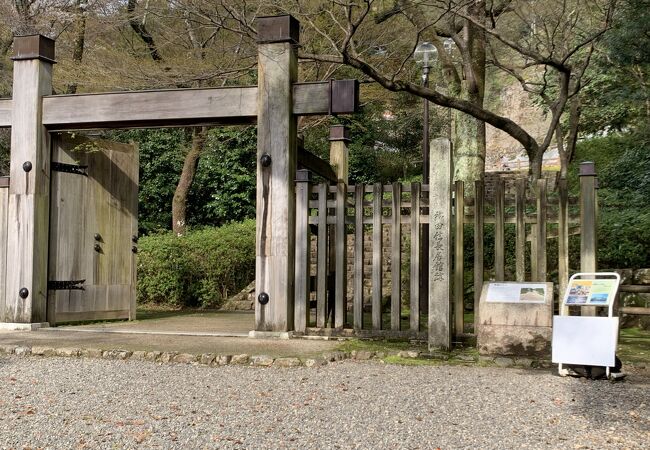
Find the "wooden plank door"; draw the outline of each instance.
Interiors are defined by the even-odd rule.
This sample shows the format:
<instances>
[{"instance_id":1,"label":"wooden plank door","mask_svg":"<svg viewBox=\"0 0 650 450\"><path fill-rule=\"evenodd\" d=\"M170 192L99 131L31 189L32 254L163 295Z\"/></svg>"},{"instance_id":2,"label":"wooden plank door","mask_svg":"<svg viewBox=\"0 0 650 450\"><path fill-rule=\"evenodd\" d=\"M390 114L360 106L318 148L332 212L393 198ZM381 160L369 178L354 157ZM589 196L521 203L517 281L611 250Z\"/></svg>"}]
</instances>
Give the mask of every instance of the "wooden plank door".
<instances>
[{"instance_id":1,"label":"wooden plank door","mask_svg":"<svg viewBox=\"0 0 650 450\"><path fill-rule=\"evenodd\" d=\"M52 137L52 157L48 294L48 322L52 325L63 322L135 318L135 300L138 190L138 152L136 146L61 133ZM63 283L85 280L78 285L84 289L71 289Z\"/></svg>"}]
</instances>

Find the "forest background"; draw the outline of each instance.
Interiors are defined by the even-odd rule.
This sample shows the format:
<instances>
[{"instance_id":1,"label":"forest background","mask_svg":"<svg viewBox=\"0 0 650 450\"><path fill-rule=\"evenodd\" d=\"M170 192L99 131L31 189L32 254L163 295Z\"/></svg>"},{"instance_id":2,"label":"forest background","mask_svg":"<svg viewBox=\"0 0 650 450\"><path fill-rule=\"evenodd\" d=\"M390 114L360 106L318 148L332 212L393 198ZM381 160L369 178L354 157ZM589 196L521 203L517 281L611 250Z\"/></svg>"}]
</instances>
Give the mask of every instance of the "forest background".
<instances>
[{"instance_id":1,"label":"forest background","mask_svg":"<svg viewBox=\"0 0 650 450\"><path fill-rule=\"evenodd\" d=\"M432 101L429 136L450 136L454 144L455 178L468 181L484 178L486 160L498 160L506 151L494 142L524 153L530 161L530 180L542 177L542 157L550 149L557 151L561 162L559 176L568 178L572 191L577 191L577 162L595 160L600 182L599 268L650 267L650 97L648 75L650 64L650 2L646 0L437 1L379 0L290 1L124 0L0 0L0 97L11 96L11 51L13 35L41 33L57 40L54 90L59 93L248 85L256 83L256 16L290 13L302 22L299 80L314 81L332 78L360 78L362 112L354 116L302 118L298 124L306 149L327 159L329 126L339 122L350 127L350 184L421 180L422 98ZM139 295L141 300L214 305L253 278L254 223L237 224L255 216L256 129L251 126L110 131L103 136L140 145L140 234L147 236L141 240ZM422 69L412 57L417 43L431 41L438 55L426 87L421 82ZM9 130L0 131L0 176L9 172ZM196 263L206 241L214 242L210 262L198 273ZM179 273L160 290L160 279L148 280L147 274L173 271ZM504 96L514 93L522 107L513 109ZM534 120L523 120L533 110Z\"/></svg>"}]
</instances>

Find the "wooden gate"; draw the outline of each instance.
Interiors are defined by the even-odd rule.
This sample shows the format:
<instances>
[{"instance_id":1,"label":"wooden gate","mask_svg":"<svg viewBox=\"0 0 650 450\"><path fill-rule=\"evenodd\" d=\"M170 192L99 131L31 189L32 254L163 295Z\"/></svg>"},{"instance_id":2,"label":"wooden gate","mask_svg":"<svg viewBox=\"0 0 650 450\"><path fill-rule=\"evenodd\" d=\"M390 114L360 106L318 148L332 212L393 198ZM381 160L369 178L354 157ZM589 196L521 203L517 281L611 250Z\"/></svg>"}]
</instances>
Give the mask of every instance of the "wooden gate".
<instances>
[{"instance_id":1,"label":"wooden gate","mask_svg":"<svg viewBox=\"0 0 650 450\"><path fill-rule=\"evenodd\" d=\"M12 263L0 268L5 271L4 299L0 298L0 320L10 327L37 327L56 320L81 320L127 316L126 309L132 310L132 300L124 301L123 291L132 291L133 283L126 277L135 271L121 252L131 251L131 235L135 228L135 196L132 205L126 195L135 195L136 174L122 167L125 162L115 149L103 155L93 153L68 159L90 164L87 181L77 173L50 174L52 159L49 134L68 130L243 124L258 121L257 203L258 223L256 251L256 331L285 332L293 329L295 244L294 176L298 159L296 125L297 116L353 113L359 110L359 89L356 80L332 80L323 82L297 83L297 66L300 24L294 17L284 16L258 18L256 22L258 45L258 86L51 95L55 42L47 37L36 35L15 37L12 99L0 99L0 127L11 127L11 181L7 198L6 254L11 255ZM70 285L51 283L52 287L66 287L65 291L48 290L47 283L83 280L86 291L69 290ZM51 193L52 178L55 185L69 183L74 191L64 197ZM96 212L100 200L108 202L112 211L107 216ZM95 164L115 169L106 178L94 169ZM109 301L104 291L110 291L121 300ZM84 223L77 226L71 223L72 216ZM48 249L49 234L54 237ZM50 218L57 223L49 227ZM99 235L98 242L89 237Z\"/></svg>"},{"instance_id":2,"label":"wooden gate","mask_svg":"<svg viewBox=\"0 0 650 450\"><path fill-rule=\"evenodd\" d=\"M52 137L52 162L47 315L49 324L72 321L135 318L135 293L137 238L138 152L136 146L58 133Z\"/></svg>"}]
</instances>

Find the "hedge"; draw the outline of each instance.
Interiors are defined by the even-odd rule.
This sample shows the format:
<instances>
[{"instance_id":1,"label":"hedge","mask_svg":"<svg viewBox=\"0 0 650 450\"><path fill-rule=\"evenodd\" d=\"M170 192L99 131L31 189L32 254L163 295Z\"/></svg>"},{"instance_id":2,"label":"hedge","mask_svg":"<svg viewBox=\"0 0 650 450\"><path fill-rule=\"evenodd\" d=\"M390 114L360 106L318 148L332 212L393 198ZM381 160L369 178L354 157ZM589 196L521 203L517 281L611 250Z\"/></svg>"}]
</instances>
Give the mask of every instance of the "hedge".
<instances>
[{"instance_id":1,"label":"hedge","mask_svg":"<svg viewBox=\"0 0 650 450\"><path fill-rule=\"evenodd\" d=\"M179 238L170 232L142 237L139 242L138 262L137 300L139 304L156 304L180 307L219 307L225 299L238 292L254 279L255 257L255 222L251 220L241 223L235 223L216 228L206 228L190 231Z\"/></svg>"}]
</instances>

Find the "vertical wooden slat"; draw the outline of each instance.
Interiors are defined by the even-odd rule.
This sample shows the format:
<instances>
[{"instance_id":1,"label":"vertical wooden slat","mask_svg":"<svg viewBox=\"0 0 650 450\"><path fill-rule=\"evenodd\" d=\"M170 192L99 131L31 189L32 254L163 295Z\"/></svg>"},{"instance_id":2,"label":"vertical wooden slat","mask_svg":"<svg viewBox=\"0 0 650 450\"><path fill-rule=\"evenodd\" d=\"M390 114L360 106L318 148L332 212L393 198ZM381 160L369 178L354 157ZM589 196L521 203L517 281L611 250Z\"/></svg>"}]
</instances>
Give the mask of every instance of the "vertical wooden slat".
<instances>
[{"instance_id":1,"label":"vertical wooden slat","mask_svg":"<svg viewBox=\"0 0 650 450\"><path fill-rule=\"evenodd\" d=\"M504 281L505 277L505 219L504 221L505 210L504 206L505 200L505 191L504 180L500 178L496 182L495 197L495 246L494 251L495 259L494 263L495 269L495 281Z\"/></svg>"},{"instance_id":2,"label":"vertical wooden slat","mask_svg":"<svg viewBox=\"0 0 650 450\"><path fill-rule=\"evenodd\" d=\"M525 212L526 179L518 179L516 182L516 244L516 281L521 282L525 282L525 257L526 235Z\"/></svg>"},{"instance_id":3,"label":"vertical wooden slat","mask_svg":"<svg viewBox=\"0 0 650 450\"><path fill-rule=\"evenodd\" d=\"M596 222L597 218L596 177L595 167L593 162L584 162L580 164L580 205L581 239L580 266L580 271L584 273L591 273L596 272L597 268L596 252L597 248ZM596 314L596 307L581 307L581 314L587 316L592 316Z\"/></svg>"},{"instance_id":4,"label":"vertical wooden slat","mask_svg":"<svg viewBox=\"0 0 650 450\"><path fill-rule=\"evenodd\" d=\"M547 275L547 254L546 250L547 232L547 200L546 196L547 188L547 180L544 178L537 181L537 187L536 191L537 199L537 258L538 264L537 269L538 281L546 281Z\"/></svg>"},{"instance_id":5,"label":"vertical wooden slat","mask_svg":"<svg viewBox=\"0 0 650 450\"><path fill-rule=\"evenodd\" d=\"M310 184L311 174L309 170L298 170L296 177L296 242L295 285L295 306L294 321L295 331L301 332L305 332L309 322L309 300L310 290L309 286L310 276L310 245L309 222L309 210Z\"/></svg>"},{"instance_id":6,"label":"vertical wooden slat","mask_svg":"<svg viewBox=\"0 0 650 450\"><path fill-rule=\"evenodd\" d=\"M382 238L382 208L383 188L380 182L373 185L373 234L372 251L373 249L372 266L372 328L375 330L380 330L382 321L382 277L383 273L382 260L382 251L383 247Z\"/></svg>"},{"instance_id":7,"label":"vertical wooden slat","mask_svg":"<svg viewBox=\"0 0 650 450\"><path fill-rule=\"evenodd\" d=\"M337 184L336 201L336 205L335 256L335 328L341 328L345 325L347 310L347 265L346 261L347 251L347 237L345 221L346 212L347 190L346 182L340 181Z\"/></svg>"},{"instance_id":8,"label":"vertical wooden slat","mask_svg":"<svg viewBox=\"0 0 650 450\"><path fill-rule=\"evenodd\" d=\"M317 327L321 328L325 327L327 310L327 288L328 282L327 277L328 273L327 216L327 202L328 184L322 182L318 187L318 228L317 251L317 308L316 319Z\"/></svg>"},{"instance_id":9,"label":"vertical wooden slat","mask_svg":"<svg viewBox=\"0 0 650 450\"><path fill-rule=\"evenodd\" d=\"M530 226L530 243L531 247L530 254L530 259L531 281L539 281L540 279L538 273L538 237L537 239L538 232L538 228L537 223L532 223Z\"/></svg>"},{"instance_id":10,"label":"vertical wooden slat","mask_svg":"<svg viewBox=\"0 0 650 450\"><path fill-rule=\"evenodd\" d=\"M391 236L391 330L401 330L401 202L401 183L392 183L392 213Z\"/></svg>"},{"instance_id":11,"label":"vertical wooden slat","mask_svg":"<svg viewBox=\"0 0 650 450\"><path fill-rule=\"evenodd\" d=\"M7 237L7 223L8 191L8 186L0 186L0 320L1 320L5 307L5 292L6 282L5 284L7 255L6 251Z\"/></svg>"},{"instance_id":12,"label":"vertical wooden slat","mask_svg":"<svg viewBox=\"0 0 650 450\"><path fill-rule=\"evenodd\" d=\"M476 325L478 320L478 315L481 292L483 287L484 266L484 184L481 180L475 182L474 223L474 315L475 333L477 329Z\"/></svg>"},{"instance_id":13,"label":"vertical wooden slat","mask_svg":"<svg viewBox=\"0 0 650 450\"><path fill-rule=\"evenodd\" d=\"M353 325L355 330L359 330L363 329L363 308L364 288L363 284L364 276L364 227L363 223L364 213L364 191L365 187L362 183L355 186L355 235L354 258L354 296L353 305L354 323Z\"/></svg>"},{"instance_id":14,"label":"vertical wooden slat","mask_svg":"<svg viewBox=\"0 0 650 450\"><path fill-rule=\"evenodd\" d=\"M137 252L132 252L131 265L131 284L130 297L131 301L130 308L129 320L136 320L137 316L137 269L138 257ZM139 187L131 197L130 200L131 205L130 210L134 212L133 216L131 218L131 229L132 239L138 244L138 216L139 218L138 209L139 208L138 193ZM136 186L139 186L139 162L140 150L137 144L133 143L132 142L134 154L133 156L134 160L132 175L132 179Z\"/></svg>"},{"instance_id":15,"label":"vertical wooden slat","mask_svg":"<svg viewBox=\"0 0 650 450\"><path fill-rule=\"evenodd\" d=\"M559 200L558 211L558 273L559 295L559 302L561 303L567 286L569 275L569 263L568 240L568 188L566 179L560 179L558 185Z\"/></svg>"},{"instance_id":16,"label":"vertical wooden slat","mask_svg":"<svg viewBox=\"0 0 650 450\"><path fill-rule=\"evenodd\" d=\"M456 181L455 186L455 230L454 273L454 323L455 335L461 335L464 331L464 235L464 185L463 181Z\"/></svg>"},{"instance_id":17,"label":"vertical wooden slat","mask_svg":"<svg viewBox=\"0 0 650 450\"><path fill-rule=\"evenodd\" d=\"M421 187L420 183L414 183L411 183L411 214L410 218L411 230L410 271L410 327L411 331L419 331L420 307L420 263L419 259L420 253L420 207Z\"/></svg>"},{"instance_id":18,"label":"vertical wooden slat","mask_svg":"<svg viewBox=\"0 0 650 450\"><path fill-rule=\"evenodd\" d=\"M334 322L336 289L335 275L336 269L336 225L330 223L327 228L328 230L328 257L327 294L326 321L327 326L332 327L334 326ZM335 208L329 208L328 213L330 217L335 217L336 212Z\"/></svg>"}]
</instances>

